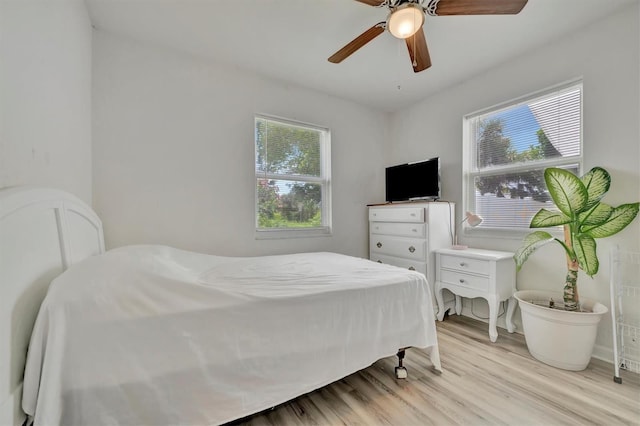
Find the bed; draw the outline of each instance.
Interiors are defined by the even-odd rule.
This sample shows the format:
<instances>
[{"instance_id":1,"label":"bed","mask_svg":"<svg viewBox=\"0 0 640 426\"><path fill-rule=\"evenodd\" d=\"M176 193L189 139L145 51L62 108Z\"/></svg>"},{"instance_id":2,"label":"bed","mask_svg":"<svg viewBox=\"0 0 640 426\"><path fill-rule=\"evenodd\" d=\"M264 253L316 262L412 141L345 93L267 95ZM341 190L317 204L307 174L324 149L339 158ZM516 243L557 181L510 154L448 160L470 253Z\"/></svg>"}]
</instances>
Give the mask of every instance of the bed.
<instances>
[{"instance_id":1,"label":"bed","mask_svg":"<svg viewBox=\"0 0 640 426\"><path fill-rule=\"evenodd\" d=\"M206 255L158 245L127 246L105 252L101 224L94 212L77 198L60 191L31 188L0 189L0 236L2 276L2 373L3 387L0 424L21 424L25 412L40 424L220 424L267 409L339 379L409 346L429 348L433 369L441 371L431 296L425 277L418 273L335 253L310 253L257 257L230 257Z\"/></svg>"}]
</instances>

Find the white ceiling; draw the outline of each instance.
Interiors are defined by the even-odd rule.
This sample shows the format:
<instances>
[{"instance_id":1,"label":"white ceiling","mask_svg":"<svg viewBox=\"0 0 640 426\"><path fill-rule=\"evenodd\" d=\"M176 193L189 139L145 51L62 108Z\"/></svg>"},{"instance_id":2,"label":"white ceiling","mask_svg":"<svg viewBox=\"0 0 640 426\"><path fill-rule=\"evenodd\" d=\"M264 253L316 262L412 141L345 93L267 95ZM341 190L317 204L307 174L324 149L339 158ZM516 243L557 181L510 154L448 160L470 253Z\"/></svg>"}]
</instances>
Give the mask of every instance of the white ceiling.
<instances>
[{"instance_id":1,"label":"white ceiling","mask_svg":"<svg viewBox=\"0 0 640 426\"><path fill-rule=\"evenodd\" d=\"M386 111L394 111L411 105L437 91L465 80L516 56L599 19L639 0L530 0L520 14L499 16L465 16L427 17L424 28L433 66L420 73L413 73L405 43L385 32L340 64L328 63L327 58L372 25L386 19L387 10L370 6L353 0L85 0L93 23L98 30L105 30L177 49L263 75L317 90Z\"/></svg>"}]
</instances>

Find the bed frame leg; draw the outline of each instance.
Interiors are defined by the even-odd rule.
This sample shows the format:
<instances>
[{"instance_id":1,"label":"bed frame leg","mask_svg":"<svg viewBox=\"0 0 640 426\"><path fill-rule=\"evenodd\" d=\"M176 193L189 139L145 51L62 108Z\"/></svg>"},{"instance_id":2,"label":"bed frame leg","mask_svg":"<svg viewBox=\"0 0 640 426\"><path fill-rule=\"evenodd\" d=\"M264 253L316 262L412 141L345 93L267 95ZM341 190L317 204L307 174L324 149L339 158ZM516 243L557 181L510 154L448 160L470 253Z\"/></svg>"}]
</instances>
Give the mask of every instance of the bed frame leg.
<instances>
[{"instance_id":1,"label":"bed frame leg","mask_svg":"<svg viewBox=\"0 0 640 426\"><path fill-rule=\"evenodd\" d=\"M397 379L406 379L407 377L407 371L405 367L403 365L403 360L405 356L405 348L398 350L397 356L399 361L398 360L399 363L397 367L395 367L395 374Z\"/></svg>"}]
</instances>

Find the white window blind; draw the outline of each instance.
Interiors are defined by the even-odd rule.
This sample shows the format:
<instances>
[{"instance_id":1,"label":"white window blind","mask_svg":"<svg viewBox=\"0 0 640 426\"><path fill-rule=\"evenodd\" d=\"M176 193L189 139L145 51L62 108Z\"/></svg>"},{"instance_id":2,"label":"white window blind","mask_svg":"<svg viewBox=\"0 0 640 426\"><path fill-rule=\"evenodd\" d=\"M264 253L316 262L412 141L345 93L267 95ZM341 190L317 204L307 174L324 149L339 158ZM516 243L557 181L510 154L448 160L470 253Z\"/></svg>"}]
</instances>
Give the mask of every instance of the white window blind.
<instances>
[{"instance_id":1,"label":"white window blind","mask_svg":"<svg viewBox=\"0 0 640 426\"><path fill-rule=\"evenodd\" d=\"M329 146L329 130L322 128L273 117L256 116L255 121L256 216L256 228L258 232L287 231L288 234L328 233L330 229Z\"/></svg>"},{"instance_id":2,"label":"white window blind","mask_svg":"<svg viewBox=\"0 0 640 426\"><path fill-rule=\"evenodd\" d=\"M515 230L527 228L533 215L542 207L550 208L550 198L543 177L544 169L551 166L565 168L576 174L581 173L582 151L582 82L573 83L539 93L467 116L464 120L464 148L465 154L463 187L466 209L481 215L484 220L478 229L498 229Z\"/></svg>"}]
</instances>

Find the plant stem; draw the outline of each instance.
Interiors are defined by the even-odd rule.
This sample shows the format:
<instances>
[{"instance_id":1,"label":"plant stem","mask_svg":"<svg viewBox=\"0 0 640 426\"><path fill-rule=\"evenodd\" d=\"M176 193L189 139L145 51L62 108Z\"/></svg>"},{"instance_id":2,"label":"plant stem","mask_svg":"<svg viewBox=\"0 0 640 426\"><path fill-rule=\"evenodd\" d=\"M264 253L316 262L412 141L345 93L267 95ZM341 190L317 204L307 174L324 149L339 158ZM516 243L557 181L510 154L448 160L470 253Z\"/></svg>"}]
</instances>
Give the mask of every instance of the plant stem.
<instances>
[{"instance_id":1,"label":"plant stem","mask_svg":"<svg viewBox=\"0 0 640 426\"><path fill-rule=\"evenodd\" d=\"M564 309L570 311L575 311L579 309L579 298L577 284L578 271L579 267L577 259L572 257L567 253L566 257L567 259L567 266L568 270L565 282L563 298L564 298ZM573 251L570 225L564 225L564 237L566 246L572 251Z\"/></svg>"},{"instance_id":2,"label":"plant stem","mask_svg":"<svg viewBox=\"0 0 640 426\"><path fill-rule=\"evenodd\" d=\"M564 300L564 309L570 311L574 311L579 309L579 300L577 286L577 281L578 271L576 270L569 269L567 273L563 296Z\"/></svg>"}]
</instances>

